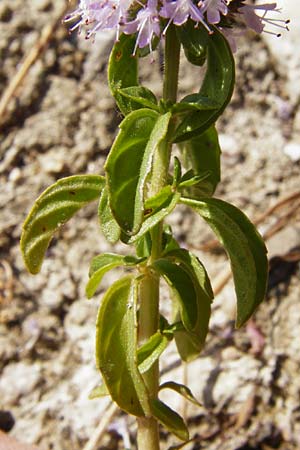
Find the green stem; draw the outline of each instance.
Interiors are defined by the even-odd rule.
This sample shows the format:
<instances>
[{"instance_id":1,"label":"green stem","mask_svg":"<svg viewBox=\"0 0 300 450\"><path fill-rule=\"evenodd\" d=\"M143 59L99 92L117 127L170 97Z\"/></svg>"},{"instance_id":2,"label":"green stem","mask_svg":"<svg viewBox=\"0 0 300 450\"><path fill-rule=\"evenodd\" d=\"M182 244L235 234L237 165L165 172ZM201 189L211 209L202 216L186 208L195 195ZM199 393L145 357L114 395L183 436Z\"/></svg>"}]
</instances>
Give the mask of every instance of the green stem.
<instances>
[{"instance_id":1,"label":"green stem","mask_svg":"<svg viewBox=\"0 0 300 450\"><path fill-rule=\"evenodd\" d=\"M166 34L165 47L165 70L164 75L163 98L165 100L169 100L175 103L177 98L178 80L179 67L180 57L180 43L176 32L176 28L174 25L170 25L168 29Z\"/></svg>"},{"instance_id":2,"label":"green stem","mask_svg":"<svg viewBox=\"0 0 300 450\"><path fill-rule=\"evenodd\" d=\"M141 284L140 297L139 324L139 341L144 342L150 338L157 330L159 326L159 277L149 272L145 276ZM174 25L170 25L166 34L165 51L165 68L163 92L163 97L165 101L169 101L176 102L177 95L180 47ZM167 183L168 174L171 151L171 146L168 136L158 147L154 158L150 191L151 196L157 194ZM158 422L152 417L138 418L138 434L137 438L139 450L159 450L159 445ZM158 394L159 378L159 366L157 361L143 376L144 380L148 390L150 398L156 398ZM151 230L152 247L149 262L150 265L161 256L162 244L163 222L161 222Z\"/></svg>"}]
</instances>

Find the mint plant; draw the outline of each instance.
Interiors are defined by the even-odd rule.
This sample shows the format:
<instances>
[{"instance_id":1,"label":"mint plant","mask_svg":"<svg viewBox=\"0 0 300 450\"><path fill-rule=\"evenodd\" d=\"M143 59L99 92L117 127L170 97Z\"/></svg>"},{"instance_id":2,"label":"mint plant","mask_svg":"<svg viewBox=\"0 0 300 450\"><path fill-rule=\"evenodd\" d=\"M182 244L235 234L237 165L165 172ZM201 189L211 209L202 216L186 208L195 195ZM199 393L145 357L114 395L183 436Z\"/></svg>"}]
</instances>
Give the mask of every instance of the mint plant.
<instances>
[{"instance_id":1,"label":"mint plant","mask_svg":"<svg viewBox=\"0 0 300 450\"><path fill-rule=\"evenodd\" d=\"M192 401L196 401L187 387L175 382L159 383L159 359L170 342L174 339L181 359L187 362L197 357L203 348L208 330L213 294L208 274L197 256L179 245L164 219L180 204L192 208L211 228L223 245L230 259L237 298L236 326L240 327L247 321L264 297L267 283L267 261L265 245L255 228L244 214L232 205L213 196L220 179L220 150L215 123L230 101L235 83L233 52L236 26L252 28L260 34L269 25L286 28L286 22L267 17L267 12L279 12L275 3L256 6L241 0L147 0L140 1L122 0L80 1L78 8L65 19L74 22L72 29L87 27L86 37L91 37L99 30L114 29L117 37L108 63L108 81L111 92L124 118L106 161L103 175L77 175L59 180L37 199L24 224L21 245L27 269L34 274L39 271L53 234L79 210L92 201L97 201L100 230L110 243L121 241L132 248L128 256L106 253L94 257L91 262L86 292L88 299L94 296L106 272L122 265L131 272L111 285L101 300L97 319L96 360L104 383L93 391L92 397L110 396L122 410L137 417L138 429L137 443L140 450L159 450L158 422L185 442L189 436L186 425L179 415L159 399L160 390L170 388ZM150 89L140 84L138 73L139 60L157 48L161 38L164 42L164 77L162 98L158 99ZM204 69L205 75L198 89L177 101L178 74L181 47L188 62ZM169 287L173 308L172 320L168 320L160 313L159 294L161 278ZM176 143L181 157L171 155Z\"/></svg>"}]
</instances>

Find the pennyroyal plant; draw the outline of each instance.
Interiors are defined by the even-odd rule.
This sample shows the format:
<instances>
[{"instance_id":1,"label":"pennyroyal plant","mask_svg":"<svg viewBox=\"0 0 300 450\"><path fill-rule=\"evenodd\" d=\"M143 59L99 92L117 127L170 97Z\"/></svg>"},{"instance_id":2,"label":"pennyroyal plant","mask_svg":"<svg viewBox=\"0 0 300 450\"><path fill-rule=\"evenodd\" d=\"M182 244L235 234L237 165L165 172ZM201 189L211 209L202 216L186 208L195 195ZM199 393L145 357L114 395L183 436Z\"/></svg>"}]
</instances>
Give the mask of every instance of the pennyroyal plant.
<instances>
[{"instance_id":1,"label":"pennyroyal plant","mask_svg":"<svg viewBox=\"0 0 300 450\"><path fill-rule=\"evenodd\" d=\"M182 418L159 399L159 391L167 387L195 402L189 388L174 382L159 384L159 357L174 338L181 359L187 362L197 357L203 348L208 330L213 294L209 278L203 265L195 255L180 246L163 220L180 204L192 208L211 228L227 251L231 263L237 299L236 325L240 327L247 321L264 297L267 278L266 248L256 229L238 208L213 196L220 179L220 150L215 123L230 101L235 81L233 50L235 39L247 26L259 33L263 31L275 33L269 26L285 28L287 22L269 17L269 13L279 13L275 2L256 6L243 0L140 0L81 0L76 10L67 17L65 21L73 21L72 29L86 30L86 38L92 37L99 30L115 29L116 39L108 65L109 87L124 118L106 161L103 175L77 175L59 180L38 197L24 224L21 245L27 269L32 273L38 273L53 233L89 202L98 200L98 213L101 231L110 243L122 242L133 247L129 256L107 253L92 258L86 292L88 298L94 296L105 273L114 268L122 266L132 271L114 283L102 298L97 319L96 360L104 383L92 393L92 397L108 395L126 412L137 417L138 429L137 443L140 450L159 450L158 421L184 442L190 436ZM161 39L164 43L164 77L162 98L158 99L150 89L140 84L138 74L138 61L158 47ZM181 46L187 60L194 65L205 67L205 77L197 90L177 101L178 72ZM173 306L172 320L167 320L159 311L159 290L161 278L168 284ZM179 148L180 158L171 156L174 143Z\"/></svg>"}]
</instances>

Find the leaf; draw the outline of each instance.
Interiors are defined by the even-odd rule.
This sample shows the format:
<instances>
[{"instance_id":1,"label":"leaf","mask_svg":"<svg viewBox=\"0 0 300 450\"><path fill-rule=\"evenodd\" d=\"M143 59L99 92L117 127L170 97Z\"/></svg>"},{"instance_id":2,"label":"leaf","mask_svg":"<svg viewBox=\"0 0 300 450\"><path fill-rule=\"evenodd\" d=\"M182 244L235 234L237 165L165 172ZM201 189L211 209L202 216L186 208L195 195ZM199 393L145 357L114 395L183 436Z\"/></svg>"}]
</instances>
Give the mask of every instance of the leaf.
<instances>
[{"instance_id":1,"label":"leaf","mask_svg":"<svg viewBox=\"0 0 300 450\"><path fill-rule=\"evenodd\" d=\"M175 333L176 344L181 358L185 361L190 361L199 355L204 346L207 334L211 312L211 305L213 298L213 292L207 272L197 257L187 250L179 248L164 254L164 257L181 264L189 275L196 291L197 299L197 308L195 312L196 323L192 333L190 330L180 330Z\"/></svg>"},{"instance_id":2,"label":"leaf","mask_svg":"<svg viewBox=\"0 0 300 450\"><path fill-rule=\"evenodd\" d=\"M86 286L86 296L90 299L95 293L104 275L110 270L123 264L124 256L113 254L101 254L92 259L90 270L90 278Z\"/></svg>"},{"instance_id":3,"label":"leaf","mask_svg":"<svg viewBox=\"0 0 300 450\"><path fill-rule=\"evenodd\" d=\"M120 239L121 234L121 230L118 224L112 214L108 201L108 191L106 186L102 192L100 199L98 210L98 216L101 230L106 239L109 243L114 244Z\"/></svg>"},{"instance_id":4,"label":"leaf","mask_svg":"<svg viewBox=\"0 0 300 450\"><path fill-rule=\"evenodd\" d=\"M136 86L138 85L138 58L133 56L133 53L136 40L135 36L122 34L119 39L115 44L111 53L108 66L108 81L111 92L115 99L120 110L125 116L135 109L140 108L140 104L134 104L131 99L126 97L120 93L120 89Z\"/></svg>"},{"instance_id":5,"label":"leaf","mask_svg":"<svg viewBox=\"0 0 300 450\"><path fill-rule=\"evenodd\" d=\"M139 348L137 353L138 361L138 366L140 373L144 373L148 371L151 367L158 359L165 349L170 341L170 335L165 335L159 332L157 332L149 338L149 340Z\"/></svg>"},{"instance_id":6,"label":"leaf","mask_svg":"<svg viewBox=\"0 0 300 450\"><path fill-rule=\"evenodd\" d=\"M170 258L184 265L185 268L194 279L197 284L197 288L202 294L205 298L208 304L210 304L214 296L209 278L204 266L196 256L192 253L185 249L181 248L177 248L164 253L164 258Z\"/></svg>"},{"instance_id":7,"label":"leaf","mask_svg":"<svg viewBox=\"0 0 300 450\"><path fill-rule=\"evenodd\" d=\"M152 212L155 210L159 209L161 205L165 203L173 194L173 191L172 186L168 185L164 187L155 195L145 200L145 210L146 212L150 210L150 213L148 213L148 215Z\"/></svg>"},{"instance_id":8,"label":"leaf","mask_svg":"<svg viewBox=\"0 0 300 450\"><path fill-rule=\"evenodd\" d=\"M205 63L206 58L207 54L207 43L209 38L209 34L204 35L202 39L199 39L198 26L196 28L193 20L188 20L184 25L176 28L179 38L183 46L184 52L186 57L188 61L194 65L201 66Z\"/></svg>"},{"instance_id":9,"label":"leaf","mask_svg":"<svg viewBox=\"0 0 300 450\"><path fill-rule=\"evenodd\" d=\"M165 225L164 228L162 238L162 247L163 253L167 253L169 251L179 248L179 245L175 238L173 236L171 227L169 225Z\"/></svg>"},{"instance_id":10,"label":"leaf","mask_svg":"<svg viewBox=\"0 0 300 450\"><path fill-rule=\"evenodd\" d=\"M146 109L143 109L130 113L123 121L120 126L120 131L115 141L107 159L105 167L107 173L107 177L109 192L109 202L112 212L120 227L127 233L135 232L139 227L141 223L143 215L143 193L141 190L146 175L144 172L140 177L143 160L145 161L143 168L146 172L151 171L152 155L149 151L146 154L146 148L152 131L159 116L156 112Z\"/></svg>"},{"instance_id":11,"label":"leaf","mask_svg":"<svg viewBox=\"0 0 300 450\"><path fill-rule=\"evenodd\" d=\"M179 354L181 359L185 362L190 362L198 357L204 345L199 345L199 340L196 335L190 332L185 329L181 329L174 333L176 345Z\"/></svg>"},{"instance_id":12,"label":"leaf","mask_svg":"<svg viewBox=\"0 0 300 450\"><path fill-rule=\"evenodd\" d=\"M153 155L157 147L161 141L166 135L171 114L169 113L160 116L154 111L147 109L142 109L133 112L125 118L120 126L121 130L115 141L107 160L105 168L106 168L109 191L109 203L115 218L122 229L129 235L133 235L137 233L141 226L143 220L144 210L144 190L147 177L151 170Z\"/></svg>"},{"instance_id":13,"label":"leaf","mask_svg":"<svg viewBox=\"0 0 300 450\"><path fill-rule=\"evenodd\" d=\"M98 314L96 329L96 356L97 366L101 372L103 378L112 398L118 405L122 409L128 413L138 416L150 415L150 410L146 387L137 367L137 358L136 354L137 344L136 306L137 300L137 280L132 277L124 277L113 284L108 290L104 296Z\"/></svg>"},{"instance_id":14,"label":"leaf","mask_svg":"<svg viewBox=\"0 0 300 450\"><path fill-rule=\"evenodd\" d=\"M196 34L200 46L207 46L207 67L205 76L202 85L198 94L192 94L192 104L197 103L197 97L201 105L203 99L207 97L207 103L213 105L214 102L219 105L216 109L212 109L193 111L186 114L176 130L174 137L173 142L179 142L187 140L202 133L210 127L224 111L231 98L234 86L235 74L234 61L231 50L226 39L216 27L211 26L214 34L208 35L207 29L200 25L194 31L194 39L196 39ZM187 104L187 97L182 101Z\"/></svg>"},{"instance_id":15,"label":"leaf","mask_svg":"<svg viewBox=\"0 0 300 450\"><path fill-rule=\"evenodd\" d=\"M180 439L184 441L189 439L189 435L188 430L182 418L174 411L164 403L158 399L151 399L151 408L153 416L163 425L167 428L168 431L172 433Z\"/></svg>"},{"instance_id":16,"label":"leaf","mask_svg":"<svg viewBox=\"0 0 300 450\"><path fill-rule=\"evenodd\" d=\"M95 293L104 275L110 270L116 267L121 266L129 266L136 265L144 261L145 258L140 258L140 259L129 256L124 256L111 253L104 253L93 258L91 262L90 271L89 275L90 277L86 287L86 294L88 298L91 298Z\"/></svg>"},{"instance_id":17,"label":"leaf","mask_svg":"<svg viewBox=\"0 0 300 450\"><path fill-rule=\"evenodd\" d=\"M88 398L91 400L98 398L101 398L110 395L108 390L105 384L104 383L99 386L95 387L90 393Z\"/></svg>"},{"instance_id":18,"label":"leaf","mask_svg":"<svg viewBox=\"0 0 300 450\"><path fill-rule=\"evenodd\" d=\"M182 203L192 208L208 223L224 246L229 256L234 280L237 299L237 313L236 326L239 327L247 321L264 298L267 284L268 264L266 255L267 251L264 242L254 226L244 214L237 208L232 205L221 200L209 198L199 201L183 198Z\"/></svg>"},{"instance_id":19,"label":"leaf","mask_svg":"<svg viewBox=\"0 0 300 450\"><path fill-rule=\"evenodd\" d=\"M185 328L190 331L193 331L197 323L197 294L192 280L190 276L182 266L173 263L166 259L159 259L154 261L152 266L166 281L170 287L179 307L181 319Z\"/></svg>"},{"instance_id":20,"label":"leaf","mask_svg":"<svg viewBox=\"0 0 300 450\"><path fill-rule=\"evenodd\" d=\"M189 140L181 145L183 152L186 168L192 168L195 175L200 177L206 175L204 179L200 181L198 186L195 186L190 190L186 192L186 196L195 198L211 196L213 195L221 177L220 166L220 159L221 151L218 139L218 133L213 125L202 134Z\"/></svg>"},{"instance_id":21,"label":"leaf","mask_svg":"<svg viewBox=\"0 0 300 450\"><path fill-rule=\"evenodd\" d=\"M149 89L143 86L134 86L121 89L117 91L120 95L133 102L137 104L141 107L145 107L156 110L159 113L159 109L157 99L153 92Z\"/></svg>"},{"instance_id":22,"label":"leaf","mask_svg":"<svg viewBox=\"0 0 300 450\"><path fill-rule=\"evenodd\" d=\"M39 272L47 249L54 233L64 224L80 209L90 202L98 199L103 188L105 181L103 177L95 175L77 175L61 179L45 190L35 202L23 225L23 229L21 239L21 248L26 267L33 275Z\"/></svg>"},{"instance_id":23,"label":"leaf","mask_svg":"<svg viewBox=\"0 0 300 450\"><path fill-rule=\"evenodd\" d=\"M136 253L138 257L144 257L148 258L151 254L152 242L150 232L146 232L143 236L136 240L135 245L136 249Z\"/></svg>"},{"instance_id":24,"label":"leaf","mask_svg":"<svg viewBox=\"0 0 300 450\"><path fill-rule=\"evenodd\" d=\"M135 242L136 251L137 257L145 257L147 258L151 255L152 241L150 232L150 228L146 233ZM173 238L171 227L167 225L164 225L163 233L162 238L162 248L164 252L175 249L175 248L179 248L179 245L174 237ZM173 193L171 197L173 199Z\"/></svg>"},{"instance_id":25,"label":"leaf","mask_svg":"<svg viewBox=\"0 0 300 450\"><path fill-rule=\"evenodd\" d=\"M166 382L159 386L159 391L163 390L164 389L169 389L173 390L185 398L192 403L198 406L202 406L199 402L194 396L191 391L188 387L182 384L171 381L167 382Z\"/></svg>"},{"instance_id":26,"label":"leaf","mask_svg":"<svg viewBox=\"0 0 300 450\"><path fill-rule=\"evenodd\" d=\"M175 155L174 160L174 173L172 187L175 188L176 188L180 181L182 174L182 170L180 161Z\"/></svg>"},{"instance_id":27,"label":"leaf","mask_svg":"<svg viewBox=\"0 0 300 450\"><path fill-rule=\"evenodd\" d=\"M130 244L137 241L168 215L172 212L175 207L180 199L180 193L175 192L175 193L172 192L168 198L149 216L145 219L138 233L127 240L122 241Z\"/></svg>"},{"instance_id":28,"label":"leaf","mask_svg":"<svg viewBox=\"0 0 300 450\"><path fill-rule=\"evenodd\" d=\"M200 175L194 175L192 170L191 170L188 177L185 178L184 181L181 181L178 187L181 191L183 188L192 187L207 179L210 176L210 172L208 171L202 173L204 174Z\"/></svg>"},{"instance_id":29,"label":"leaf","mask_svg":"<svg viewBox=\"0 0 300 450\"><path fill-rule=\"evenodd\" d=\"M180 102L175 104L171 109L173 113L180 113L188 111L214 111L220 108L220 103L215 100L209 98L205 96L201 96L200 94L190 94L182 99Z\"/></svg>"}]
</instances>

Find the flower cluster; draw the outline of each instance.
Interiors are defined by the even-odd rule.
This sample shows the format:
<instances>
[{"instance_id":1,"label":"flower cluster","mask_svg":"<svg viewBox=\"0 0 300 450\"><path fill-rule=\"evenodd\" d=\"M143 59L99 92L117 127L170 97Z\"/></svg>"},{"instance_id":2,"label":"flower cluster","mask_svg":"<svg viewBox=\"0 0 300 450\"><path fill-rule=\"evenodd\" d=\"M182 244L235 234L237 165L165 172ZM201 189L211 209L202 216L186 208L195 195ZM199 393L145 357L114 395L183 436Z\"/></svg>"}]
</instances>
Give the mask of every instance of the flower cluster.
<instances>
[{"instance_id":1,"label":"flower cluster","mask_svg":"<svg viewBox=\"0 0 300 450\"><path fill-rule=\"evenodd\" d=\"M230 40L233 35L235 24L240 23L258 33L265 32L279 35L267 27L272 26L287 29L287 21L269 17L269 12L278 13L277 3L267 3L258 5L248 4L246 0L95 0L80 0L78 8L64 19L67 21L76 21L70 31L85 26L89 26L86 36L88 38L92 36L99 30L108 30L112 29L116 31L116 40L121 32L128 34L137 34L135 50L149 46L151 51L153 40L164 34L171 23L177 26L181 26L189 19L195 22L195 26L202 24L211 33L211 25L218 26Z\"/></svg>"}]
</instances>

